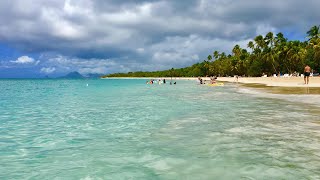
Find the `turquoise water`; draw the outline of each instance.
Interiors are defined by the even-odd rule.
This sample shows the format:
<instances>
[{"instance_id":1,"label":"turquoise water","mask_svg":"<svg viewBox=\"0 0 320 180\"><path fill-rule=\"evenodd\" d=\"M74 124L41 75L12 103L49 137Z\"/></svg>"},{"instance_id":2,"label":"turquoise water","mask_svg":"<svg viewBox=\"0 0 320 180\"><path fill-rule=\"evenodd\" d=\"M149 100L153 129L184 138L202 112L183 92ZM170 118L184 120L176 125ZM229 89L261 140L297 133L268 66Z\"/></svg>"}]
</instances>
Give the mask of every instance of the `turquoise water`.
<instances>
[{"instance_id":1,"label":"turquoise water","mask_svg":"<svg viewBox=\"0 0 320 180\"><path fill-rule=\"evenodd\" d=\"M231 84L221 87L198 86L195 81L178 81L177 85L146 85L144 80L0 80L0 179L320 179L320 140L319 95L275 95L244 88Z\"/></svg>"}]
</instances>

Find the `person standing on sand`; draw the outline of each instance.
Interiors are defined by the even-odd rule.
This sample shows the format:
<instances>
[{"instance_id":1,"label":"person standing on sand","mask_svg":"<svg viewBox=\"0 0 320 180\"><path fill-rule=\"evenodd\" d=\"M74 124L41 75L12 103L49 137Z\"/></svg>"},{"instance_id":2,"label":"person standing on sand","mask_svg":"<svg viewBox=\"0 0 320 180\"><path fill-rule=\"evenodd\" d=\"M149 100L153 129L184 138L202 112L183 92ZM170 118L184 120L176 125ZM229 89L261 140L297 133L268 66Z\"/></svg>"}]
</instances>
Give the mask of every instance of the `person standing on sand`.
<instances>
[{"instance_id":1,"label":"person standing on sand","mask_svg":"<svg viewBox=\"0 0 320 180\"><path fill-rule=\"evenodd\" d=\"M311 70L311 69L307 64L304 69L304 80L305 84L308 84L309 82L309 78Z\"/></svg>"}]
</instances>

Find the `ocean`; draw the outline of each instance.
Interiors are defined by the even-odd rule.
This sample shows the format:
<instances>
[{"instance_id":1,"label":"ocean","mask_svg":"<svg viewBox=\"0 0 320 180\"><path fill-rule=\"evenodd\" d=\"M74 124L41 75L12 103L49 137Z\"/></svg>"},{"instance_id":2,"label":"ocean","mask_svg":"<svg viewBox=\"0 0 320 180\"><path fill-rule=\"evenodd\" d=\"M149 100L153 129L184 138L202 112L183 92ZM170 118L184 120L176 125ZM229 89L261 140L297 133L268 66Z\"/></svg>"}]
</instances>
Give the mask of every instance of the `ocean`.
<instances>
[{"instance_id":1,"label":"ocean","mask_svg":"<svg viewBox=\"0 0 320 180\"><path fill-rule=\"evenodd\" d=\"M212 87L198 84L192 80L178 80L176 85L162 84L147 85L145 79L98 79L94 80L22 79L1 79L0 87L0 179L154 179L304 179L320 179L320 95L274 94L230 83L220 87Z\"/></svg>"}]
</instances>

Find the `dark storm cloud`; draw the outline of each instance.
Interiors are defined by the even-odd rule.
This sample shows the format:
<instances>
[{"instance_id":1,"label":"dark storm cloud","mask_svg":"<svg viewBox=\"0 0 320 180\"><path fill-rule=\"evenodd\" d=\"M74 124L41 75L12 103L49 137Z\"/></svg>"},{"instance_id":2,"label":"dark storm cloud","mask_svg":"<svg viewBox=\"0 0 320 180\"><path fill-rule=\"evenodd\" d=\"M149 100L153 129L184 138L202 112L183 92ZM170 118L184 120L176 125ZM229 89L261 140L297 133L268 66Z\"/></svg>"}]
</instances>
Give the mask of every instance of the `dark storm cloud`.
<instances>
[{"instance_id":1,"label":"dark storm cloud","mask_svg":"<svg viewBox=\"0 0 320 180\"><path fill-rule=\"evenodd\" d=\"M271 31L275 32L288 29L303 37L308 29L319 22L320 16L317 9L320 5L320 1L312 0L301 1L297 0L278 1L246 0L239 1L235 0L162 0L39 0L29 1L13 0L11 1L0 1L0 42L15 48L25 53L54 54L58 57L68 58L75 61L106 60L114 62L105 67L98 69L100 73L103 69L111 71L112 66L121 70L142 70L164 69L172 66L181 67L203 60L212 50L226 51L236 44L246 45L247 41L257 35ZM50 66L60 61L52 61L47 64L43 58L40 65L46 66L43 70L50 70ZM88 71L96 69L90 66L90 67L82 71ZM157 66L150 66L150 64L157 64Z\"/></svg>"}]
</instances>

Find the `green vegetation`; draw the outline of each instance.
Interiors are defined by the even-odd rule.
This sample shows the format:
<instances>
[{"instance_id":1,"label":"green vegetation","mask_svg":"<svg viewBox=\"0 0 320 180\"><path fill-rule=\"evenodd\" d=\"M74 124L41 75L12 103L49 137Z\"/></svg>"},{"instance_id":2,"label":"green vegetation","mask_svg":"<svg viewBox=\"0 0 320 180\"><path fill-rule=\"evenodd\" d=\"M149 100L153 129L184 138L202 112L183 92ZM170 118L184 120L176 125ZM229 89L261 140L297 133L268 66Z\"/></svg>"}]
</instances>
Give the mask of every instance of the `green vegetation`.
<instances>
[{"instance_id":1,"label":"green vegetation","mask_svg":"<svg viewBox=\"0 0 320 180\"><path fill-rule=\"evenodd\" d=\"M223 52L214 51L212 55L208 55L206 60L200 63L195 64L189 67L177 69L173 69L163 71L145 72L140 72L118 73L107 75L102 77L172 77L170 76L180 77L214 76L231 76L235 75L246 76L261 76L263 73L269 76L273 74L286 73L290 74L296 72L302 73L305 65L307 64L318 73L320 70L320 33L319 26L313 26L307 33L308 40L303 42L295 40L291 41L287 40L281 32L275 35L271 32L267 33L265 36L259 35L249 42L247 46L250 49L242 48L236 44L232 50L232 54L227 55Z\"/></svg>"}]
</instances>

